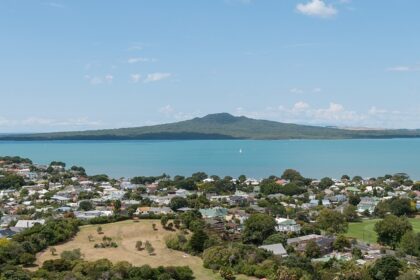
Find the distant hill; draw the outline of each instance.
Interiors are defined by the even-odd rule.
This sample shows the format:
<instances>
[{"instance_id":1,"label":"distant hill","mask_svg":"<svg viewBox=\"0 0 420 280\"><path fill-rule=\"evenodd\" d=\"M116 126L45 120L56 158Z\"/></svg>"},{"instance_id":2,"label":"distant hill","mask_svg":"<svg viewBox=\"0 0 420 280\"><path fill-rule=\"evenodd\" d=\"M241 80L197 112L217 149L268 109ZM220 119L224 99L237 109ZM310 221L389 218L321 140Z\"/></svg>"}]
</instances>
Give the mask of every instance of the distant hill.
<instances>
[{"instance_id":1,"label":"distant hill","mask_svg":"<svg viewBox=\"0 0 420 280\"><path fill-rule=\"evenodd\" d=\"M66 132L27 134L0 135L0 140L191 140L214 139L253 139L258 140L297 139L341 139L376 138L405 138L420 137L420 130L396 129L398 130L356 130L292 124L272 121L252 119L243 116L237 117L224 112L217 114L211 114L201 118L196 118L189 120L172 123L150 126L127 128L98 130Z\"/></svg>"}]
</instances>

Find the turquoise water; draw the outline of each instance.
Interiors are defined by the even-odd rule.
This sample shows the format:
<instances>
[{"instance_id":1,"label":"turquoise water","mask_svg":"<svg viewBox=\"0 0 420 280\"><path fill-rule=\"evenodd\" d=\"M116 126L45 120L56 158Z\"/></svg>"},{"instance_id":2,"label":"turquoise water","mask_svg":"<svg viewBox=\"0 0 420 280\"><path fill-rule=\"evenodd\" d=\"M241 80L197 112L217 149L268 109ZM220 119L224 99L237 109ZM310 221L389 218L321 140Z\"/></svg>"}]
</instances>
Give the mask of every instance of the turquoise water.
<instances>
[{"instance_id":1,"label":"turquoise water","mask_svg":"<svg viewBox=\"0 0 420 280\"><path fill-rule=\"evenodd\" d=\"M172 175L189 175L194 172L203 171L209 174L237 176L241 174L256 178L261 178L274 174L279 176L285 168L293 168L299 170L305 176L315 178L326 176L338 177L342 174L368 176L379 176L387 173L406 172L413 178L420 179L420 139L390 139L388 140L293 140L271 141L233 140L179 141L68 141L0 142L0 155L16 155L31 158L34 162L46 164L54 160L65 161L68 166L75 165L84 166L89 174L105 173L114 177L142 175L157 175L165 173Z\"/></svg>"}]
</instances>

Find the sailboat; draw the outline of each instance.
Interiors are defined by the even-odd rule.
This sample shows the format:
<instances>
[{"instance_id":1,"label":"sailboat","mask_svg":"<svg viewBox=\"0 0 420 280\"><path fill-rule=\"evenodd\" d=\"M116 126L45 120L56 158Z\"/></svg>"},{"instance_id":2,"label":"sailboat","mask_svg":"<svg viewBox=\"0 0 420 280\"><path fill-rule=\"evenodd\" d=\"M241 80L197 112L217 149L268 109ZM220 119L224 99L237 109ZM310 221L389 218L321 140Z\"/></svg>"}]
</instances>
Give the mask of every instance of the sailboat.
<instances>
[{"instance_id":1,"label":"sailboat","mask_svg":"<svg viewBox=\"0 0 420 280\"><path fill-rule=\"evenodd\" d=\"M239 153L242 154L242 149L239 149Z\"/></svg>"}]
</instances>

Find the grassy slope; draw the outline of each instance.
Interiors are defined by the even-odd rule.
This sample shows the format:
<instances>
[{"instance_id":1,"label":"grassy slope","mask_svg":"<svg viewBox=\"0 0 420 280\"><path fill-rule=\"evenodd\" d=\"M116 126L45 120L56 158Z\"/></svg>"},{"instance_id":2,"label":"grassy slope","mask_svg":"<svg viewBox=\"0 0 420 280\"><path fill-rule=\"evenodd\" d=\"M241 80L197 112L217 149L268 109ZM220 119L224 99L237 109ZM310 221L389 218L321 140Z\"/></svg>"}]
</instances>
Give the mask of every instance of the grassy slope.
<instances>
[{"instance_id":1,"label":"grassy slope","mask_svg":"<svg viewBox=\"0 0 420 280\"><path fill-rule=\"evenodd\" d=\"M181 252L168 249L165 244L165 237L173 233L162 229L159 220L142 220L135 222L130 220L121 222L101 225L103 229L104 234L99 235L96 231L97 225L83 226L74 239L69 242L56 246L57 252L57 256L52 256L48 249L38 254L36 263L40 265L46 260L60 257L60 253L65 250L70 250L80 248L86 260L94 260L106 258L114 262L125 260L135 265L139 266L147 264L153 267L161 266L189 266L194 272L196 279L210 280L219 279L218 275L203 267L201 258L189 255ZM113 248L97 249L93 248L95 243L101 243L101 238L105 235L112 238L118 243L118 248ZM139 240L144 241L149 240L155 249L155 256L149 256L145 250L139 252L135 248L135 243ZM91 235L95 238L95 242L89 242L88 236ZM153 231L152 226L153 222L157 225L158 231ZM243 280L252 278L242 276L237 278Z\"/></svg>"},{"instance_id":2,"label":"grassy slope","mask_svg":"<svg viewBox=\"0 0 420 280\"><path fill-rule=\"evenodd\" d=\"M361 138L386 138L409 137L420 137L420 130L382 130L360 131L331 128L291 124L262 120L257 120L244 117L235 117L226 113L210 115L200 118L174 123L151 126L140 127L89 131L69 132L0 136L0 140L60 140L65 139L72 140L76 139L80 140L87 139L161 139L338 139Z\"/></svg>"},{"instance_id":3,"label":"grassy slope","mask_svg":"<svg viewBox=\"0 0 420 280\"><path fill-rule=\"evenodd\" d=\"M356 223L351 223L349 224L349 228L347 233L346 236L351 237L370 243L376 243L377 236L374 230L374 226L377 221L379 221L379 219L374 219L370 220L363 220L362 222ZM411 218L413 219L409 219L411 223L413 226L414 231L419 232L420 232L420 218Z\"/></svg>"}]
</instances>

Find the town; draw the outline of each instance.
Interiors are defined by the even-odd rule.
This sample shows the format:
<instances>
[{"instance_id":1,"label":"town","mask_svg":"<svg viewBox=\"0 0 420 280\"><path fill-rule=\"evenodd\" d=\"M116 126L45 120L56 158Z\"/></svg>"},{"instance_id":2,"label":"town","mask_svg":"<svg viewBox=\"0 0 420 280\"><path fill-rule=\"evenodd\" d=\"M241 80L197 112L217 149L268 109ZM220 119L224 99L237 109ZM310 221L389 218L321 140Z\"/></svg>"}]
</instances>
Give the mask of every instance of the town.
<instances>
[{"instance_id":1,"label":"town","mask_svg":"<svg viewBox=\"0 0 420 280\"><path fill-rule=\"evenodd\" d=\"M202 172L193 173L190 177L161 175L126 178L111 178L104 174L88 175L83 167L77 166L68 167L64 162L54 161L47 165L33 163L29 158L0 157L0 279L271 279L419 279L420 255L420 220L417 216L420 206L420 182L412 181L407 174L400 173L373 178L351 177L310 179L291 169L264 179L252 179L242 175L237 178L210 176ZM165 254L178 254L170 260L165 260Z\"/></svg>"}]
</instances>

